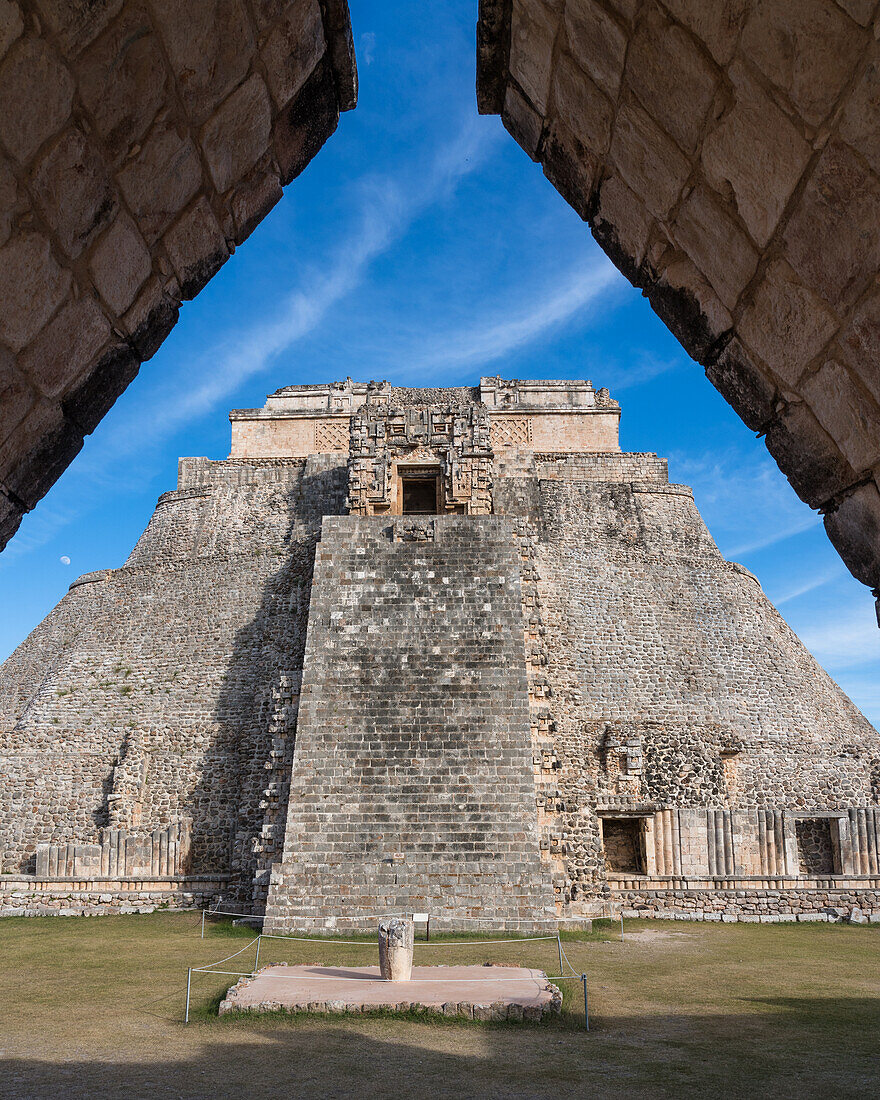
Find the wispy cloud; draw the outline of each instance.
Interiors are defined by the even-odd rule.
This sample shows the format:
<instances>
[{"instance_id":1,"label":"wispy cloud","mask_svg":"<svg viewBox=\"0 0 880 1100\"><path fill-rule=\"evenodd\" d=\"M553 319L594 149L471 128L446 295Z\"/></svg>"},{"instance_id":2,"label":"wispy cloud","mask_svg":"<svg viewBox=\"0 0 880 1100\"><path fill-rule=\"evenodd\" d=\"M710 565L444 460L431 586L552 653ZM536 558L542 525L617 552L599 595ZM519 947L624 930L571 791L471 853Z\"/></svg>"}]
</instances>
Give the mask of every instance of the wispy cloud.
<instances>
[{"instance_id":1,"label":"wispy cloud","mask_svg":"<svg viewBox=\"0 0 880 1100\"><path fill-rule=\"evenodd\" d=\"M757 552L771 547L794 536L816 527L820 521L813 515L805 515L803 518L778 529L765 532L755 539L750 539L725 551L733 557L745 557Z\"/></svg>"},{"instance_id":2,"label":"wispy cloud","mask_svg":"<svg viewBox=\"0 0 880 1100\"><path fill-rule=\"evenodd\" d=\"M840 569L834 569L810 578L787 590L780 596L771 596L772 602L778 607L825 586L840 576Z\"/></svg>"},{"instance_id":3,"label":"wispy cloud","mask_svg":"<svg viewBox=\"0 0 880 1100\"><path fill-rule=\"evenodd\" d=\"M880 634L871 600L865 600L863 604L843 611L833 616L824 617L822 622L816 622L800 631L800 637L807 647L825 667L831 670L864 665L880 659Z\"/></svg>"},{"instance_id":4,"label":"wispy cloud","mask_svg":"<svg viewBox=\"0 0 880 1100\"><path fill-rule=\"evenodd\" d=\"M359 39L359 47L357 53L359 63L367 65L371 65L375 57L376 39L376 34L373 32L364 32Z\"/></svg>"},{"instance_id":5,"label":"wispy cloud","mask_svg":"<svg viewBox=\"0 0 880 1100\"><path fill-rule=\"evenodd\" d=\"M410 367L425 373L441 370L447 372L456 368L486 366L530 344L566 323L617 285L622 285L622 277L607 259L599 257L585 269L569 273L527 306L508 303L494 309L489 315L472 320L463 327L445 328L420 336L419 347L406 350L406 361Z\"/></svg>"}]
</instances>

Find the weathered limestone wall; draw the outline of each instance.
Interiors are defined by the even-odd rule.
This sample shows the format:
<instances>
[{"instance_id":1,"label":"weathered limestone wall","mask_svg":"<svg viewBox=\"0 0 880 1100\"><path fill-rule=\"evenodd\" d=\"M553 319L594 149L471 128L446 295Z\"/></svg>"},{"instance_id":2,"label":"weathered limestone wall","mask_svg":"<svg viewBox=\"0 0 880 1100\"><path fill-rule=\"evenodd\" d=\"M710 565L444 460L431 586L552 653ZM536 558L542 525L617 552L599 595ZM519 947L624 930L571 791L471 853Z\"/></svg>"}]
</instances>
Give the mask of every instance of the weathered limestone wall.
<instances>
[{"instance_id":1,"label":"weathered limestone wall","mask_svg":"<svg viewBox=\"0 0 880 1100\"><path fill-rule=\"evenodd\" d=\"M557 453L619 452L619 406L606 389L595 390L590 382L565 380L510 381L497 377L481 379L480 387L445 387L410 389L390 386L387 382L364 384L347 379L342 383L286 387L269 396L263 409L235 410L229 414L232 428L231 457L275 458L324 453L348 453L350 441L349 419L370 401L374 414L381 416L389 409L401 410L397 421L405 420L406 410L431 406L454 416L452 409L470 409L478 402L489 422L492 447L498 450L512 446Z\"/></svg>"},{"instance_id":2,"label":"weathered limestone wall","mask_svg":"<svg viewBox=\"0 0 880 1100\"><path fill-rule=\"evenodd\" d=\"M601 837L601 816L640 816L646 833L648 876L797 876L796 819L830 817L839 833L844 875L880 876L875 808L880 800L880 737L795 637L748 571L722 558L698 515L689 488L667 484L664 470L653 456L593 456L536 461L537 484L530 487L527 464L496 479L495 509L529 518L522 530L536 580L533 669L543 682L536 761L542 846L556 860L557 901L577 913L579 899L599 897L616 888L619 876L610 873Z\"/></svg>"},{"instance_id":3,"label":"weathered limestone wall","mask_svg":"<svg viewBox=\"0 0 880 1100\"><path fill-rule=\"evenodd\" d=\"M492 516L380 517L326 518L317 552L283 862L273 873L267 912L268 931L367 925L386 914L426 910L439 923L463 928L488 918L500 926L539 927L555 914L538 851L531 769L527 681L522 631L519 556L509 521Z\"/></svg>"},{"instance_id":4,"label":"weathered limestone wall","mask_svg":"<svg viewBox=\"0 0 880 1100\"><path fill-rule=\"evenodd\" d=\"M195 909L211 907L227 888L229 876L188 876L179 879L167 878L153 881L139 878L122 881L115 879L71 879L67 881L52 879L42 881L29 876L6 874L0 878L0 913L5 916L93 916L151 912L157 909Z\"/></svg>"},{"instance_id":5,"label":"weathered limestone wall","mask_svg":"<svg viewBox=\"0 0 880 1100\"><path fill-rule=\"evenodd\" d=\"M876 0L481 0L478 33L478 105L483 113L500 113L508 130L580 215L617 266L637 286L749 427L764 436L768 448L802 499L823 512L829 536L853 574L880 595L880 297L876 281L880 252L880 41Z\"/></svg>"},{"instance_id":6,"label":"weathered limestone wall","mask_svg":"<svg viewBox=\"0 0 880 1100\"><path fill-rule=\"evenodd\" d=\"M213 892L251 912L267 910L270 929L357 926L391 911L429 911L435 921L461 927L483 920L521 928L619 910L714 919L824 919L856 904L880 919L880 737L796 639L746 568L722 559L685 486L669 485L665 461L652 454L539 451L511 440L492 444L492 405L461 389L387 393L376 385L348 418L351 452L273 458L181 459L176 491L166 493L124 567L80 577L55 610L0 669L0 911L76 911L177 904ZM435 515L394 515L396 465L429 465L444 488ZM507 415L544 415L536 382L487 385ZM342 384L269 400L309 402L319 423L329 401L367 395ZM592 386L572 383L568 404L592 400ZM601 415L589 404L580 415L587 424Z\"/></svg>"},{"instance_id":7,"label":"weathered limestone wall","mask_svg":"<svg viewBox=\"0 0 880 1100\"><path fill-rule=\"evenodd\" d=\"M0 815L0 843L4 871L48 874L52 852L44 848L40 867L33 862L39 845L61 846L75 862L54 872L79 876L237 875L233 894L244 884L246 905L260 870L281 854L273 849L276 779L284 774L283 743L290 726L295 728L295 698L302 662L314 550L323 514L341 510L346 489L343 466L332 456L245 463L183 460L179 489L162 496L150 524L123 568L80 578L43 626L26 640L0 670L0 755L4 779ZM186 859L169 863L167 843L181 839L186 832Z\"/></svg>"},{"instance_id":8,"label":"weathered limestone wall","mask_svg":"<svg viewBox=\"0 0 880 1100\"><path fill-rule=\"evenodd\" d=\"M176 323L180 302L193 298L282 196L282 188L301 172L336 127L339 113L356 105L356 76L347 5L343 0L106 0L91 3L3 0L0 8L0 549L80 449L84 435L89 434Z\"/></svg>"},{"instance_id":9,"label":"weathered limestone wall","mask_svg":"<svg viewBox=\"0 0 880 1100\"><path fill-rule=\"evenodd\" d=\"M232 414L232 456L239 458L271 458L308 455L316 452L348 454L349 445L349 414L265 414L263 410L242 410ZM499 449L509 446L523 446L539 451L573 454L619 450L617 417L585 416L560 410L543 412L525 408L515 412L491 410L487 413L493 447Z\"/></svg>"}]
</instances>

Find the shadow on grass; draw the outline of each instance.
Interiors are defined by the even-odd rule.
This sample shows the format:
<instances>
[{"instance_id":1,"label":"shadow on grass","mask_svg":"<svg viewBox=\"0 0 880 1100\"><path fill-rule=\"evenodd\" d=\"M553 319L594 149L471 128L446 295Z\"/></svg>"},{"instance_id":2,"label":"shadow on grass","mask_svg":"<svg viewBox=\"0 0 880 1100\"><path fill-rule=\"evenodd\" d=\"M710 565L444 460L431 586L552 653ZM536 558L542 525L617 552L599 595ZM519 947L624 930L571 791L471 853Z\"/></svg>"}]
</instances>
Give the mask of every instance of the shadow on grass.
<instances>
[{"instance_id":1,"label":"shadow on grass","mask_svg":"<svg viewBox=\"0 0 880 1100\"><path fill-rule=\"evenodd\" d=\"M873 1037L880 1022L880 998L769 998L757 1000L770 1015L664 1016L619 1018L589 1033L566 1026L564 1019L536 1025L462 1023L451 1019L376 1012L363 1017L312 1017L304 1014L215 1019L169 1030L166 1043L149 1061L96 1061L85 1055L53 1063L35 1058L6 1060L0 1080L0 1096L82 1098L167 1096L188 1097L356 1097L360 1100L385 1097L553 1097L710 1097L741 1098L770 1095L775 1098L862 1097L880 1093L880 1075ZM817 1041L828 1028L835 1034L833 1044Z\"/></svg>"}]
</instances>

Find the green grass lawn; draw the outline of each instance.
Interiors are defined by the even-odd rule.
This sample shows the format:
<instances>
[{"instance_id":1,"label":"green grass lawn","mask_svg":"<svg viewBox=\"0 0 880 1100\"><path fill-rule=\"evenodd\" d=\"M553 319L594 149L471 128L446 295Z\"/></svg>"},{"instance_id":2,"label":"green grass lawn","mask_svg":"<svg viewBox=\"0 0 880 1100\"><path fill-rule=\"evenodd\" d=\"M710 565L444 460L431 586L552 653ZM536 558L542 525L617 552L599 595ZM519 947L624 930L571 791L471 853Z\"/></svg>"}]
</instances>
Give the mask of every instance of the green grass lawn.
<instances>
[{"instance_id":1,"label":"green grass lawn","mask_svg":"<svg viewBox=\"0 0 880 1100\"><path fill-rule=\"evenodd\" d=\"M553 1097L876 1097L880 1089L880 926L690 924L678 922L628 922L625 942L610 923L589 935L569 934L563 942L574 967L588 974L592 1030L583 1030L583 1001L579 981L560 983L566 1000L562 1016L542 1025L479 1024L424 1018L364 1017L216 1018L216 1005L233 977L193 976L193 1023L183 1025L186 970L227 956L253 938L253 931L209 923L204 941L199 938L199 914L160 913L141 917L0 919L0 1097L350 1097ZM558 973L556 942L499 944L486 940L475 946L418 949L417 963L516 963ZM375 946L263 940L260 963L375 964ZM252 949L222 968L248 971L254 963Z\"/></svg>"}]
</instances>

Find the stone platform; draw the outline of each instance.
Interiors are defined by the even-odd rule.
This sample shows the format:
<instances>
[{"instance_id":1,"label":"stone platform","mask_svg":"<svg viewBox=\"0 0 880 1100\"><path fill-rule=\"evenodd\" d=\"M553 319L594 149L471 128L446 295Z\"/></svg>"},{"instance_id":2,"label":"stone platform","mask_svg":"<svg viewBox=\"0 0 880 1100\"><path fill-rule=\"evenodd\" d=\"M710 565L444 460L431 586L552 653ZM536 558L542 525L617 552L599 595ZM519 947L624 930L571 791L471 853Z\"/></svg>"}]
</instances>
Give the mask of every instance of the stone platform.
<instances>
[{"instance_id":1,"label":"stone platform","mask_svg":"<svg viewBox=\"0 0 880 1100\"><path fill-rule=\"evenodd\" d=\"M414 967L409 982L391 982L381 979L378 967L287 966L282 964L265 967L252 977L244 977L229 990L219 1009L220 1014L235 1012L304 1011L316 1013L359 1013L382 1009L405 1011L413 1009L481 1020L515 1019L538 1022L545 1014L560 1012L562 995L541 970L514 967L456 966Z\"/></svg>"}]
</instances>

